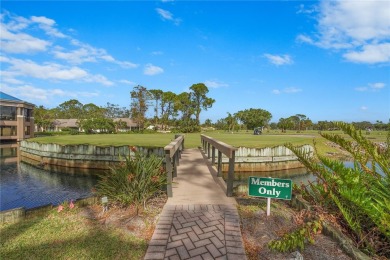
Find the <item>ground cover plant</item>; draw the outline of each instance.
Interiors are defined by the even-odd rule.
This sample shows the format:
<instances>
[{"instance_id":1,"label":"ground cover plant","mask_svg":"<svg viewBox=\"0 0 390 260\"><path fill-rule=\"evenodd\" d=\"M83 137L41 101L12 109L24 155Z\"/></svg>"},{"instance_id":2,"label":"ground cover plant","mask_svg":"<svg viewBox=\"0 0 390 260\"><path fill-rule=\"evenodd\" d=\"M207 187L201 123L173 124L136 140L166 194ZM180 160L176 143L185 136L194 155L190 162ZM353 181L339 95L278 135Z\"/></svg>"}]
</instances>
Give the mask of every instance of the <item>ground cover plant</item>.
<instances>
[{"instance_id":1,"label":"ground cover plant","mask_svg":"<svg viewBox=\"0 0 390 260\"><path fill-rule=\"evenodd\" d=\"M269 259L301 259L298 255L302 255L303 259L349 260L352 259L343 252L339 244L329 237L321 233L311 233L316 242L312 243L305 243L304 249L297 247L291 250L282 250L287 249L295 243L284 244L280 250L274 250L268 245L270 241L274 241L279 242L281 237L295 233L294 238L297 240L302 241L298 233L308 231L303 224L304 215L301 211L297 211L291 207L289 201L277 200L272 200L270 216L266 216L267 203L265 198L258 198L243 196L237 197L239 215L241 220L241 231L246 253L248 260Z\"/></svg>"},{"instance_id":2,"label":"ground cover plant","mask_svg":"<svg viewBox=\"0 0 390 260\"><path fill-rule=\"evenodd\" d=\"M320 134L326 139L335 143L349 152L354 159L354 168L345 167L343 162L323 156L317 154L317 160L302 153L290 144L286 146L296 153L302 163L317 177L317 181L304 186L299 187L297 191L314 206L318 219L326 218L335 219L340 228L354 241L356 246L369 255L390 258L390 150L389 146L390 136L389 131L386 144L382 146L376 145L368 139L351 125L340 123L336 124L350 137L348 139L340 135L324 133Z\"/></svg>"}]
</instances>

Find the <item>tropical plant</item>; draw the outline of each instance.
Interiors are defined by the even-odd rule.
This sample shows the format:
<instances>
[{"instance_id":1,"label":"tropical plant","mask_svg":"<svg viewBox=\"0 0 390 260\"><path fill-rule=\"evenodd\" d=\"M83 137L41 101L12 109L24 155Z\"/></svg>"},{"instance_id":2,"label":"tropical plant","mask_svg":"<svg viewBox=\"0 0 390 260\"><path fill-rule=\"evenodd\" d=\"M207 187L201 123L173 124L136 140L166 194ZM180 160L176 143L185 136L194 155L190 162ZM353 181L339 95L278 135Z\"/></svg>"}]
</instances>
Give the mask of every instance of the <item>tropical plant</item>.
<instances>
[{"instance_id":1,"label":"tropical plant","mask_svg":"<svg viewBox=\"0 0 390 260\"><path fill-rule=\"evenodd\" d=\"M353 125L336 121L335 126L341 129L347 136L342 135L321 133L322 137L337 144L351 154L355 160L353 168L345 166L343 162L331 159L317 154L317 159L306 154L290 144L285 145L296 154L301 162L317 177L317 181L306 186L302 185L299 190L305 199L335 216L359 248L369 254L390 257L390 147L390 130L385 144L378 145L370 141L362 135L361 131L356 130Z\"/></svg>"},{"instance_id":2,"label":"tropical plant","mask_svg":"<svg viewBox=\"0 0 390 260\"><path fill-rule=\"evenodd\" d=\"M132 147L132 155L125 158L125 160L119 166L111 168L111 172L108 176L103 176L96 186L96 191L98 195L107 197L123 206L127 206L134 205L138 214L142 206L145 208L148 200L154 196L157 192L161 191L162 187L166 184L166 172L162 165L163 159L153 154L148 155Z\"/></svg>"}]
</instances>

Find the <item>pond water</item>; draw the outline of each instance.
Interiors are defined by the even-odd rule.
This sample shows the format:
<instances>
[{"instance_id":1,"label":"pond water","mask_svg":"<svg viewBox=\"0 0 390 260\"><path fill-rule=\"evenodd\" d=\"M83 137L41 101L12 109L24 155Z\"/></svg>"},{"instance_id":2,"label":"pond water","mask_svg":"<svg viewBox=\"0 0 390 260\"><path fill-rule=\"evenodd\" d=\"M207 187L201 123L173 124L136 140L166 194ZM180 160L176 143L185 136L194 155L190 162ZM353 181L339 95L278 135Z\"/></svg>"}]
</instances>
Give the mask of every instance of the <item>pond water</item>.
<instances>
[{"instance_id":1,"label":"pond water","mask_svg":"<svg viewBox=\"0 0 390 260\"><path fill-rule=\"evenodd\" d=\"M234 175L235 177L233 185L235 187L241 185L248 186L248 179L250 176L263 177L267 177L285 179L291 179L294 184L300 185L301 183L306 184L310 181L315 181L316 177L312 174L309 174L305 168L300 168L294 169L275 171L269 172L235 172ZM226 182L227 178L227 173L223 173L223 178Z\"/></svg>"},{"instance_id":2,"label":"pond water","mask_svg":"<svg viewBox=\"0 0 390 260\"><path fill-rule=\"evenodd\" d=\"M17 157L17 147L9 147L5 148L0 148L0 211L21 207L28 209L45 205L50 204L58 205L66 201L74 200L91 196L92 194L91 190L97 182L98 178L94 176L72 174L66 174L58 172L47 171L22 162Z\"/></svg>"}]
</instances>

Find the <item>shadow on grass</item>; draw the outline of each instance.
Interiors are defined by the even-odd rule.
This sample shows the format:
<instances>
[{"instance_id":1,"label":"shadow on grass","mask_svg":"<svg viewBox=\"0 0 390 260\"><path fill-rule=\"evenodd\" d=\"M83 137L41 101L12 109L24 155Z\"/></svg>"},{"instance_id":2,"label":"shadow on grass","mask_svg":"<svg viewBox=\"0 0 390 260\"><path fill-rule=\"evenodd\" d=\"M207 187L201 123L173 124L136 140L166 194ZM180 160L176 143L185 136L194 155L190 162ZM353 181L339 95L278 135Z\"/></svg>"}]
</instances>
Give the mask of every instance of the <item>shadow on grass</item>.
<instances>
[{"instance_id":1,"label":"shadow on grass","mask_svg":"<svg viewBox=\"0 0 390 260\"><path fill-rule=\"evenodd\" d=\"M72 223L56 218L55 213L54 214L9 225L0 228L1 233L0 252L1 259L142 259L147 249L147 241L132 236L122 231L106 227L94 222L83 219L77 219ZM54 225L47 228L43 227L47 219L43 218L50 218L54 219ZM58 230L56 226L61 226ZM69 230L66 225L70 226Z\"/></svg>"}]
</instances>

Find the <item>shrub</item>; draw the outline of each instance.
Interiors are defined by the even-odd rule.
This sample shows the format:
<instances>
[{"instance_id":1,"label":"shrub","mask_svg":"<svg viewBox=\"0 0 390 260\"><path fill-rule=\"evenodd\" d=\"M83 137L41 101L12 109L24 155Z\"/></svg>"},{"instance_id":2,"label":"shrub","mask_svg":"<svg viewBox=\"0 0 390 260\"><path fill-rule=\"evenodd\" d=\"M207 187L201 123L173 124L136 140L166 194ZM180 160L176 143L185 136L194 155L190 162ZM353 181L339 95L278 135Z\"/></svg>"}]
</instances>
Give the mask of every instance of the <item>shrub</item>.
<instances>
[{"instance_id":1,"label":"shrub","mask_svg":"<svg viewBox=\"0 0 390 260\"><path fill-rule=\"evenodd\" d=\"M347 137L336 134L320 134L324 138L337 144L351 154L354 159L354 168L346 167L343 162L317 155L317 160L311 157L289 144L285 145L296 154L301 162L317 177L317 181L306 186L301 186L299 190L306 200L327 212L335 216L347 231L349 236L355 241L356 245L366 253L390 258L390 150L389 146L390 132L388 133L387 144L381 148L371 142L351 125L344 123L336 123L335 125L343 130Z\"/></svg>"},{"instance_id":2,"label":"shrub","mask_svg":"<svg viewBox=\"0 0 390 260\"><path fill-rule=\"evenodd\" d=\"M146 202L151 198L166 185L167 176L163 164L163 159L153 154L148 156L132 147L133 155L125 158L125 161L116 167L112 168L110 174L107 176L103 176L96 186L97 195L105 196L118 203L123 206L127 206L134 204L138 213L141 206L146 207Z\"/></svg>"}]
</instances>

